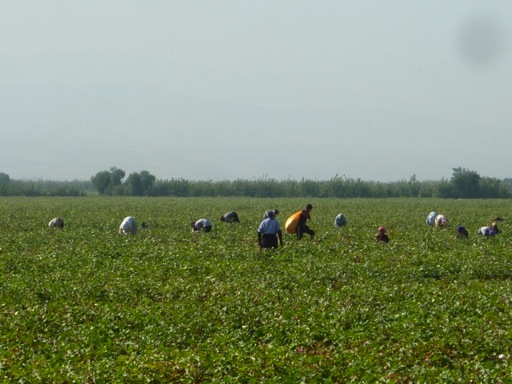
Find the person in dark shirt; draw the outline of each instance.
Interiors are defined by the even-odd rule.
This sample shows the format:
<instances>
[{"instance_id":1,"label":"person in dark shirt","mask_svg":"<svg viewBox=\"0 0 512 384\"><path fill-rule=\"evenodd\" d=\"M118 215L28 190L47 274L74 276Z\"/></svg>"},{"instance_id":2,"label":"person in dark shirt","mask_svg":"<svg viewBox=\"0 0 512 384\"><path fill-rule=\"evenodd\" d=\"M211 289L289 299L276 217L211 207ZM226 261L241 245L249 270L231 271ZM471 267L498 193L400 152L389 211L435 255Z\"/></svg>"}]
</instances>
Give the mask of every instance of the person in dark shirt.
<instances>
[{"instance_id":1,"label":"person in dark shirt","mask_svg":"<svg viewBox=\"0 0 512 384\"><path fill-rule=\"evenodd\" d=\"M240 222L240 220L237 213L235 211L231 211L220 217L220 221L226 222L229 223Z\"/></svg>"},{"instance_id":2,"label":"person in dark shirt","mask_svg":"<svg viewBox=\"0 0 512 384\"><path fill-rule=\"evenodd\" d=\"M55 217L50 221L48 225L50 228L54 228L63 229L64 227L64 220L60 217Z\"/></svg>"},{"instance_id":3,"label":"person in dark shirt","mask_svg":"<svg viewBox=\"0 0 512 384\"><path fill-rule=\"evenodd\" d=\"M339 213L335 218L335 226L339 228L340 228L347 225L347 220L345 216L341 213Z\"/></svg>"},{"instance_id":4,"label":"person in dark shirt","mask_svg":"<svg viewBox=\"0 0 512 384\"><path fill-rule=\"evenodd\" d=\"M465 227L461 226L463 225L458 225L457 228L457 233L456 237L459 238L468 238L469 236L469 234Z\"/></svg>"},{"instance_id":5,"label":"person in dark shirt","mask_svg":"<svg viewBox=\"0 0 512 384\"><path fill-rule=\"evenodd\" d=\"M312 204L307 204L307 205L304 210L301 211L300 217L297 226L296 231L297 239L300 240L302 239L304 233L306 233L310 235L311 239L314 239L315 233L312 229L309 228L307 224L307 220L311 220L311 218L310 213L313 208Z\"/></svg>"},{"instance_id":6,"label":"person in dark shirt","mask_svg":"<svg viewBox=\"0 0 512 384\"><path fill-rule=\"evenodd\" d=\"M386 228L381 226L382 227L378 227L378 232L376 237L376 241L378 242L382 242L387 243L389 242L389 237L388 237Z\"/></svg>"}]
</instances>

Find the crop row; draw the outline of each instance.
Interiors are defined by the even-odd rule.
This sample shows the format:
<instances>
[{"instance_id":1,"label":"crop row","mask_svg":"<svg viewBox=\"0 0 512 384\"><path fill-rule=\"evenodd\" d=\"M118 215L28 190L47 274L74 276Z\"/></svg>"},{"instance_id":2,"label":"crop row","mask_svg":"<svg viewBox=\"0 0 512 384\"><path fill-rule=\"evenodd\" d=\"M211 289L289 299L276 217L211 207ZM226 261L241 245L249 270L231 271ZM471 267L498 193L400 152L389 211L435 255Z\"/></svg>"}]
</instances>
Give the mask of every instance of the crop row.
<instances>
[{"instance_id":1,"label":"crop row","mask_svg":"<svg viewBox=\"0 0 512 384\"><path fill-rule=\"evenodd\" d=\"M0 380L7 382L302 382L504 382L511 376L512 340L511 241L507 221L512 202L479 200L361 199L239 199L109 198L17 198L0 200ZM275 251L261 251L257 246L256 230L265 210L279 208L281 221L310 202L314 205L311 226L318 233L315 242L307 238L299 242L291 235L285 236L285 246ZM237 210L242 222L234 226L217 221L210 234L192 234L188 224L197 217L217 217L230 210ZM150 225L136 236L121 236L116 232L121 219L130 214ZM477 237L476 229L498 215L505 217L501 235L491 238ZM452 224L443 231L425 226L425 216L433 209L446 214ZM376 226L385 224L392 240L388 245L373 242ZM475 229L468 240L455 239L454 227L460 223ZM47 221L58 214L67 220L63 231L49 230ZM333 224L334 216L341 211L348 217L348 226L338 230Z\"/></svg>"}]
</instances>

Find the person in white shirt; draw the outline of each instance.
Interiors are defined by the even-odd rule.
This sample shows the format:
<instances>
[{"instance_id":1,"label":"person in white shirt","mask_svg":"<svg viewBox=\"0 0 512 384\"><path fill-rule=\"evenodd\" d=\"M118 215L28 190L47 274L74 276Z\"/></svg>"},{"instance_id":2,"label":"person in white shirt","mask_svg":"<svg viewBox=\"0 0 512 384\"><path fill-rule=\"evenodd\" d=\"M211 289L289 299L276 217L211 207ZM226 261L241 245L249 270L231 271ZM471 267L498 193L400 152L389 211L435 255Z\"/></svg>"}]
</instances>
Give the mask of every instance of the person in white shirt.
<instances>
[{"instance_id":1,"label":"person in white shirt","mask_svg":"<svg viewBox=\"0 0 512 384\"><path fill-rule=\"evenodd\" d=\"M50 228L54 228L63 229L64 225L64 220L60 217L55 217L50 221L48 225Z\"/></svg>"},{"instance_id":2,"label":"person in white shirt","mask_svg":"<svg viewBox=\"0 0 512 384\"><path fill-rule=\"evenodd\" d=\"M260 249L278 248L278 240L282 248L283 242L282 233L279 222L275 218L275 212L271 210L266 212L267 217L261 222L257 232L258 232L258 242Z\"/></svg>"},{"instance_id":3,"label":"person in white shirt","mask_svg":"<svg viewBox=\"0 0 512 384\"><path fill-rule=\"evenodd\" d=\"M426 220L426 224L429 226L434 226L435 223L435 219L438 214L434 211L433 211L427 216Z\"/></svg>"},{"instance_id":4,"label":"person in white shirt","mask_svg":"<svg viewBox=\"0 0 512 384\"><path fill-rule=\"evenodd\" d=\"M496 221L495 221L489 226L484 226L478 229L478 234L485 237L498 235L496 234L500 233L500 230L498 228Z\"/></svg>"},{"instance_id":5,"label":"person in white shirt","mask_svg":"<svg viewBox=\"0 0 512 384\"><path fill-rule=\"evenodd\" d=\"M203 218L191 223L192 231L195 232L201 231L206 232L210 232L212 228L212 224L210 220L208 219Z\"/></svg>"},{"instance_id":6,"label":"person in white shirt","mask_svg":"<svg viewBox=\"0 0 512 384\"><path fill-rule=\"evenodd\" d=\"M129 217L125 217L119 227L119 234L125 234L123 235L129 234L133 235L137 234L137 226L136 219L132 216L127 216Z\"/></svg>"},{"instance_id":7,"label":"person in white shirt","mask_svg":"<svg viewBox=\"0 0 512 384\"><path fill-rule=\"evenodd\" d=\"M492 236L496 235L496 231L490 226L484 226L478 229L478 235L480 235L486 237Z\"/></svg>"},{"instance_id":8,"label":"person in white shirt","mask_svg":"<svg viewBox=\"0 0 512 384\"><path fill-rule=\"evenodd\" d=\"M444 215L440 214L438 214L435 218L435 226L440 227L440 228L444 227L448 224L448 220L447 219Z\"/></svg>"}]
</instances>

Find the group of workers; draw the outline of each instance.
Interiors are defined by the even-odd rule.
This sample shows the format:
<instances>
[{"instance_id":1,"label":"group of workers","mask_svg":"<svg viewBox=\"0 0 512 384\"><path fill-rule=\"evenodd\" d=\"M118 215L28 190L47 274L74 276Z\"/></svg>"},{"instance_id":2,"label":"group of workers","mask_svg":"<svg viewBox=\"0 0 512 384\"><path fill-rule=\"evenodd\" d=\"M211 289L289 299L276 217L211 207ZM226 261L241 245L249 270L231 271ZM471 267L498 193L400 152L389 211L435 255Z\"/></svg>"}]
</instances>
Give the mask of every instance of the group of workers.
<instances>
[{"instance_id":1,"label":"group of workers","mask_svg":"<svg viewBox=\"0 0 512 384\"><path fill-rule=\"evenodd\" d=\"M263 249L270 248L277 248L278 245L283 246L283 238L281 226L277 218L279 210L275 209L266 211L257 231L257 239L259 247ZM315 231L310 228L307 223L311 218L311 212L313 208L312 204L307 204L303 210L297 212L288 218L285 228L286 232L292 234L296 234L297 239L301 240L304 234L309 234L312 240L315 236ZM119 234L132 235L136 235L138 229L136 219L132 216L128 216L124 218L119 227ZM448 220L445 215L433 211L426 217L426 225L442 228L448 226ZM483 237L493 236L500 233L497 223L504 219L498 216L492 220L490 225L479 228L477 233ZM206 217L190 223L193 232L210 232L212 229L212 222ZM228 223L240 223L239 215L234 211L230 211L220 217L220 221ZM380 242L389 243L389 238L386 228L382 226L378 226L375 241ZM62 229L64 226L64 220L60 217L55 217L48 223L49 227ZM347 225L347 218L341 213L335 217L334 225L339 228L343 227ZM457 234L457 238L469 238L469 233L464 226L458 225L456 229ZM146 222L142 222L140 228L143 229L147 228Z\"/></svg>"},{"instance_id":2,"label":"group of workers","mask_svg":"<svg viewBox=\"0 0 512 384\"><path fill-rule=\"evenodd\" d=\"M264 214L263 219L258 228L257 233L259 246L261 249L276 248L283 245L283 237L280 223L277 219L277 215L279 214L279 210L276 209L272 210L267 210ZM297 221L294 228L298 241L302 239L304 233L308 233L313 240L315 233L307 224L307 220L311 219L310 213L313 207L310 203L303 210L297 213ZM209 219L203 218L191 223L192 231L197 232L201 231L206 232L210 232L212 228L212 224ZM220 221L231 223L240 222L237 212L231 211L220 217Z\"/></svg>"},{"instance_id":3,"label":"group of workers","mask_svg":"<svg viewBox=\"0 0 512 384\"><path fill-rule=\"evenodd\" d=\"M497 216L492 220L490 225L481 227L477 230L477 234L481 236L487 237L496 235L501 232L498 227L498 222L503 221L503 217ZM439 214L434 211L427 216L426 221L427 226L434 226L442 228L448 224L448 221L444 214ZM456 238L469 238L469 233L465 227L459 224L456 229L457 233Z\"/></svg>"},{"instance_id":4,"label":"group of workers","mask_svg":"<svg viewBox=\"0 0 512 384\"><path fill-rule=\"evenodd\" d=\"M191 223L192 231L195 232L202 231L206 232L210 232L212 228L212 224L209 219L203 218ZM226 222L227 223L231 223L240 222L238 215L235 211L231 211L220 217L220 221Z\"/></svg>"},{"instance_id":5,"label":"group of workers","mask_svg":"<svg viewBox=\"0 0 512 384\"><path fill-rule=\"evenodd\" d=\"M257 231L258 237L258 243L261 248L276 248L283 245L283 238L280 224L276 217L279 213L278 209L268 210L264 213L263 221L260 224ZM306 208L297 213L297 221L294 227L293 233L296 233L297 239L301 240L304 234L309 234L313 240L315 233L307 224L307 220L311 219L310 213L313 208L311 204L307 204ZM119 227L119 234L126 235L137 235L138 227L135 217L131 216L127 216L122 221ZM210 219L202 218L190 223L193 232L210 232L212 229L212 223ZM240 223L239 215L234 211L230 211L220 217L220 221L228 223ZM51 228L64 228L64 220L60 217L56 217L51 220L48 225ZM336 219L337 226L346 225L346 220L344 217ZM140 229L148 228L146 224L142 221Z\"/></svg>"}]
</instances>

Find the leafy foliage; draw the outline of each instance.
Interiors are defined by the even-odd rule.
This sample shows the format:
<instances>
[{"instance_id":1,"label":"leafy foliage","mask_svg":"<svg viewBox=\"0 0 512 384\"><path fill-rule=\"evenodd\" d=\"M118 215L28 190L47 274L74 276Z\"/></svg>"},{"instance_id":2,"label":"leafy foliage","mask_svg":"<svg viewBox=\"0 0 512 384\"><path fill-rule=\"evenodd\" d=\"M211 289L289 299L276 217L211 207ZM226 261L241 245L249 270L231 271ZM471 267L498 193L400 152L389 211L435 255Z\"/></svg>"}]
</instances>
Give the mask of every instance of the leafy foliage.
<instances>
[{"instance_id":1,"label":"leafy foliage","mask_svg":"<svg viewBox=\"0 0 512 384\"><path fill-rule=\"evenodd\" d=\"M253 180L239 179L232 181L225 180L221 181L206 180L194 181L181 178L166 180L159 180L147 171L131 173L124 181L125 171L112 166L109 171L101 171L92 176L90 181L55 182L42 180L35 182L31 181L11 180L8 175L0 172L0 196L79 196L95 194L114 196L164 196L187 197L251 197L266 198L293 197L352 198L356 197L369 198L411 197L446 198L512 198L512 187L509 179L500 180L495 178L481 177L478 173L461 168L453 168L453 178L449 180L418 182L414 174L408 181L404 180L387 183L348 178L337 175L329 180L277 180L266 176Z\"/></svg>"},{"instance_id":2,"label":"leafy foliage","mask_svg":"<svg viewBox=\"0 0 512 384\"><path fill-rule=\"evenodd\" d=\"M464 168L459 167L457 168L453 168L453 175L451 181L453 185L454 192L457 196L461 197L474 198L480 197L481 193L480 182L480 176L477 172L468 170Z\"/></svg>"},{"instance_id":3,"label":"leafy foliage","mask_svg":"<svg viewBox=\"0 0 512 384\"><path fill-rule=\"evenodd\" d=\"M419 199L348 200L165 198L87 198L7 198L0 202L0 310L0 380L34 382L357 382L505 382L512 373L512 303L512 261L508 224L502 224L502 234L490 239L476 236L477 228L512 208L508 201ZM270 208L280 209L280 222L310 201L314 204L311 226L318 233L315 242L305 239L298 243L293 235L285 235L285 246L275 251L259 251L256 230L264 212ZM216 218L228 210L237 210L242 223L228 224L215 220L212 233L190 233L189 222L200 217ZM117 225L129 213L150 226L131 237L117 235ZM433 209L446 214L452 226L442 230L425 226L424 218ZM378 225L386 225L391 239L389 245L373 242ZM57 214L66 220L64 230L50 230L46 223ZM469 240L454 239L456 223L464 224L471 234ZM334 216L342 210L349 220L348 227L334 228Z\"/></svg>"},{"instance_id":4,"label":"leafy foliage","mask_svg":"<svg viewBox=\"0 0 512 384\"><path fill-rule=\"evenodd\" d=\"M329 180L312 180L308 179L279 181L272 178L264 177L253 180L215 181L211 180L201 181L192 181L180 178L168 180L157 180L155 176L146 171L131 174L124 183L118 183L115 187L111 182L111 173L107 171L99 172L92 179L100 194L136 196L218 197L258 197L262 198L293 197L336 197L340 198L361 197L383 198L396 197L487 198L510 198L512 194L508 185L497 179L481 178L475 171L468 171L462 168L454 168L454 175L451 180L419 182L414 175L407 181L401 181L385 183L336 176Z\"/></svg>"},{"instance_id":5,"label":"leafy foliage","mask_svg":"<svg viewBox=\"0 0 512 384\"><path fill-rule=\"evenodd\" d=\"M91 181L97 189L100 194L107 194L111 195L118 194L122 184L122 180L125 176L125 171L115 167L111 167L110 171L104 171L98 172L95 176L91 177Z\"/></svg>"}]
</instances>

